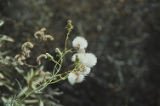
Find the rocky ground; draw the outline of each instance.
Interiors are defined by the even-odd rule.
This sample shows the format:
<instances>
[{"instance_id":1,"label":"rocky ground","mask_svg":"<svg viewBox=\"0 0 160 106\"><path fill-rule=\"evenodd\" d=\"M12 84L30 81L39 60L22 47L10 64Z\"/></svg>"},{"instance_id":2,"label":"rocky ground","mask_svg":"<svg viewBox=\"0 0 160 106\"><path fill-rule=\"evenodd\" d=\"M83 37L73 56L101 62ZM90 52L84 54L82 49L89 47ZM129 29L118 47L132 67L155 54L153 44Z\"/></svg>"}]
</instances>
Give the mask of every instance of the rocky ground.
<instances>
[{"instance_id":1,"label":"rocky ground","mask_svg":"<svg viewBox=\"0 0 160 106\"><path fill-rule=\"evenodd\" d=\"M92 73L88 76L84 82L73 86L69 85L67 81L62 82L57 85L64 94L57 98L59 99L64 106L160 106L160 40L160 0L15 0L0 0L0 19L4 20L5 22L4 26L0 28L0 32L9 36L15 40L14 44L6 47L6 49L12 49L12 55L17 54L21 44L27 40L31 40L34 32L43 27L46 27L49 33L53 33L57 43L53 45L47 45L45 49L52 51L54 47L63 47L63 42L65 38L65 31L64 29L67 19L71 19L74 25L74 29L70 38L71 39L78 35L84 36L89 41L89 47L87 51L95 53L98 58L98 64L92 69Z\"/></svg>"}]
</instances>

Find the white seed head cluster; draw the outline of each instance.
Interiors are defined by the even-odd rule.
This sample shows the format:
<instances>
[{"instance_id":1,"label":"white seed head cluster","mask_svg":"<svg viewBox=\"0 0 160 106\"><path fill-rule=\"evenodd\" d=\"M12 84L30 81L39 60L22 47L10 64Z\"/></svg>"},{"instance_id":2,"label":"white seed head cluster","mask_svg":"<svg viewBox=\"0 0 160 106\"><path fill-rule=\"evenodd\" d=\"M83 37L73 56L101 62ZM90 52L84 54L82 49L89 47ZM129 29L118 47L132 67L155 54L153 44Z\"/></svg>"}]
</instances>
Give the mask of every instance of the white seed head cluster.
<instances>
[{"instance_id":1,"label":"white seed head cluster","mask_svg":"<svg viewBox=\"0 0 160 106\"><path fill-rule=\"evenodd\" d=\"M73 85L76 83L81 83L84 79L84 75L81 74L77 72L71 72L68 77L68 80L72 86Z\"/></svg>"},{"instance_id":2,"label":"white seed head cluster","mask_svg":"<svg viewBox=\"0 0 160 106\"><path fill-rule=\"evenodd\" d=\"M77 37L73 40L72 44L75 49L79 49L77 50L77 54L76 52L72 57L71 60L76 63L77 61L81 64L80 69L80 70L75 71L77 72L71 72L68 77L68 80L71 85L75 84L76 83L80 83L84 80L85 76L87 76L90 72L92 67L96 65L97 61L97 57L92 53L86 53L85 50L87 48L88 44L87 40L85 38L81 37L77 36L79 37Z\"/></svg>"},{"instance_id":3,"label":"white seed head cluster","mask_svg":"<svg viewBox=\"0 0 160 106\"><path fill-rule=\"evenodd\" d=\"M78 57L80 61L80 62L86 66L91 68L96 65L97 61L97 57L92 53L77 53L73 55L71 59L74 63Z\"/></svg>"},{"instance_id":4,"label":"white seed head cluster","mask_svg":"<svg viewBox=\"0 0 160 106\"><path fill-rule=\"evenodd\" d=\"M92 68L88 68L90 67L85 66L83 71L82 71L79 73L85 76L86 76L90 73L91 69Z\"/></svg>"},{"instance_id":5,"label":"white seed head cluster","mask_svg":"<svg viewBox=\"0 0 160 106\"><path fill-rule=\"evenodd\" d=\"M84 38L80 36L79 36L75 38L72 42L73 47L75 48L79 48L81 50L87 48L88 44L87 40Z\"/></svg>"}]
</instances>

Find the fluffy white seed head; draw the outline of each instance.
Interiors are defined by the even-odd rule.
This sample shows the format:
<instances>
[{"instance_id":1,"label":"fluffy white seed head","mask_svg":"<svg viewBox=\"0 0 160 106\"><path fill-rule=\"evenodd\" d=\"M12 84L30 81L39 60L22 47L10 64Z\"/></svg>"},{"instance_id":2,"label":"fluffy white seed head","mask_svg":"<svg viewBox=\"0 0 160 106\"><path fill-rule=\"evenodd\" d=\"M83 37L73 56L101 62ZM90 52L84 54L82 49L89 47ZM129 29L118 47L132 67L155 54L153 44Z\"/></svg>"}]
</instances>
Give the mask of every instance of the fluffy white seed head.
<instances>
[{"instance_id":1,"label":"fluffy white seed head","mask_svg":"<svg viewBox=\"0 0 160 106\"><path fill-rule=\"evenodd\" d=\"M77 78L76 83L79 83L83 82L84 78L84 75L83 75L79 73L77 74L79 74Z\"/></svg>"},{"instance_id":2,"label":"fluffy white seed head","mask_svg":"<svg viewBox=\"0 0 160 106\"><path fill-rule=\"evenodd\" d=\"M71 59L74 63L75 62L77 57L79 58L80 62L86 66L91 68L92 67L96 65L97 61L97 57L92 53L77 53L73 55Z\"/></svg>"},{"instance_id":3,"label":"fluffy white seed head","mask_svg":"<svg viewBox=\"0 0 160 106\"><path fill-rule=\"evenodd\" d=\"M86 53L86 57L88 60L87 61L89 62L86 62L86 66L91 67L95 66L97 62L97 57L92 53ZM85 64L85 61L84 62Z\"/></svg>"},{"instance_id":4,"label":"fluffy white seed head","mask_svg":"<svg viewBox=\"0 0 160 106\"><path fill-rule=\"evenodd\" d=\"M76 82L77 75L74 73L70 73L68 77L68 80L71 85L74 85Z\"/></svg>"},{"instance_id":5,"label":"fluffy white seed head","mask_svg":"<svg viewBox=\"0 0 160 106\"><path fill-rule=\"evenodd\" d=\"M85 66L83 71L79 73L81 74L85 76L86 76L90 73L91 69L92 68L90 68L86 66Z\"/></svg>"},{"instance_id":6,"label":"fluffy white seed head","mask_svg":"<svg viewBox=\"0 0 160 106\"><path fill-rule=\"evenodd\" d=\"M72 42L73 47L75 48L79 48L79 50L83 50L83 49L87 48L88 44L87 40L83 37L79 36L75 38Z\"/></svg>"},{"instance_id":7,"label":"fluffy white seed head","mask_svg":"<svg viewBox=\"0 0 160 106\"><path fill-rule=\"evenodd\" d=\"M84 75L83 75L78 72L71 72L68 77L68 80L71 85L74 85L76 83L81 83L84 79Z\"/></svg>"}]
</instances>

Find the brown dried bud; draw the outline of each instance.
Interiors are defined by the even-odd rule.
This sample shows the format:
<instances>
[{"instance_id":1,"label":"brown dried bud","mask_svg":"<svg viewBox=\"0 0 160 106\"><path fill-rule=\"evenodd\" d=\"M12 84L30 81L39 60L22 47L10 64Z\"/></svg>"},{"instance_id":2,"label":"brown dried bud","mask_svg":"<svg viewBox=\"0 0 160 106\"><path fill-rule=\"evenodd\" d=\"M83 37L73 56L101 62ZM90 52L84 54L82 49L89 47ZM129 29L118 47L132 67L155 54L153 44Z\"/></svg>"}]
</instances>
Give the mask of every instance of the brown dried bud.
<instances>
[{"instance_id":1,"label":"brown dried bud","mask_svg":"<svg viewBox=\"0 0 160 106\"><path fill-rule=\"evenodd\" d=\"M54 40L54 38L50 35L45 35L44 40L45 42L48 38L50 40Z\"/></svg>"},{"instance_id":2,"label":"brown dried bud","mask_svg":"<svg viewBox=\"0 0 160 106\"><path fill-rule=\"evenodd\" d=\"M27 59L25 58L26 57L20 54L18 54L15 56L15 60L16 59L18 64L20 65L24 65L24 64L23 60Z\"/></svg>"},{"instance_id":3,"label":"brown dried bud","mask_svg":"<svg viewBox=\"0 0 160 106\"><path fill-rule=\"evenodd\" d=\"M25 42L22 46L22 50L26 49L27 48L33 48L33 44L30 42Z\"/></svg>"},{"instance_id":4,"label":"brown dried bud","mask_svg":"<svg viewBox=\"0 0 160 106\"><path fill-rule=\"evenodd\" d=\"M31 51L30 50L26 50L21 53L27 58L31 57L30 56Z\"/></svg>"},{"instance_id":5,"label":"brown dried bud","mask_svg":"<svg viewBox=\"0 0 160 106\"><path fill-rule=\"evenodd\" d=\"M40 66L41 62L42 57L43 58L47 59L47 55L46 54L42 54L37 57L37 62Z\"/></svg>"},{"instance_id":6,"label":"brown dried bud","mask_svg":"<svg viewBox=\"0 0 160 106\"><path fill-rule=\"evenodd\" d=\"M23 57L24 55L27 59L28 58L30 57L30 53L32 51L28 49L33 48L33 44L30 42L25 42L22 46L22 48L21 46Z\"/></svg>"},{"instance_id":7,"label":"brown dried bud","mask_svg":"<svg viewBox=\"0 0 160 106\"><path fill-rule=\"evenodd\" d=\"M46 28L42 28L41 30L36 32L34 35L35 38L38 39L45 41L49 39L50 40L54 40L54 38L50 35L45 35Z\"/></svg>"},{"instance_id":8,"label":"brown dried bud","mask_svg":"<svg viewBox=\"0 0 160 106\"><path fill-rule=\"evenodd\" d=\"M37 39L41 39L42 41L41 37L42 39L45 34L44 33L46 30L46 28L43 28L39 31L35 32L34 37Z\"/></svg>"},{"instance_id":9,"label":"brown dried bud","mask_svg":"<svg viewBox=\"0 0 160 106\"><path fill-rule=\"evenodd\" d=\"M22 48L21 46L22 51L26 51L26 49L31 48L33 48L33 44L30 42L25 42L22 46Z\"/></svg>"}]
</instances>

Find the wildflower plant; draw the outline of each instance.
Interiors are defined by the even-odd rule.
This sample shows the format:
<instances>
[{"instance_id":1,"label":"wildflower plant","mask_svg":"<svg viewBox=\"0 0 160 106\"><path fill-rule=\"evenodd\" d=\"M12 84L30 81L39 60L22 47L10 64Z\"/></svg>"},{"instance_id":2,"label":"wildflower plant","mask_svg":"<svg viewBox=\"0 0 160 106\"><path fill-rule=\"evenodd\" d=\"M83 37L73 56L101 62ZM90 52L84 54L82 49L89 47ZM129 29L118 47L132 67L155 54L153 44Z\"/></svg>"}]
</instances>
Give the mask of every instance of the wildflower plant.
<instances>
[{"instance_id":1,"label":"wildflower plant","mask_svg":"<svg viewBox=\"0 0 160 106\"><path fill-rule=\"evenodd\" d=\"M18 92L14 98L14 103L13 100L11 104L18 106L24 105L28 98L30 97L34 98L33 94L37 94L42 93L42 89L43 91L48 85L57 83L64 80L68 78L69 84L73 85L77 83L81 83L90 72L92 67L96 65L97 61L97 60L96 56L92 53L87 53L86 50L88 44L87 40L83 37L79 36L75 38L72 42L73 47L69 48L68 43L69 38L70 34L73 29L73 26L71 20L68 20L67 23L66 27L65 27L67 31L66 37L64 45L64 49L56 48L55 47L55 52L58 59L47 52L39 55L36 59L37 65L27 63L27 59L31 58L32 52L33 47L34 49L36 42L35 44L31 42L25 42L21 47L21 53L17 54L14 59L15 60L16 60L15 66L18 71L19 69L19 73L23 74L27 84L27 86L23 86L18 82L21 89L20 92ZM43 28L41 30L36 32L34 35L35 39L40 40L45 42L49 40L54 42L54 37L45 33L47 29ZM71 58L72 64L67 67L72 67L64 71L62 71L63 63L64 65L64 61L65 57L69 54L74 54ZM43 65L42 62L43 59L49 60L54 63L52 72L45 70ZM26 67L31 71L25 71L20 69L20 67ZM38 101L41 101L40 104L44 104L43 103L41 99ZM36 101L31 100L30 101L30 102L34 102Z\"/></svg>"},{"instance_id":2,"label":"wildflower plant","mask_svg":"<svg viewBox=\"0 0 160 106\"><path fill-rule=\"evenodd\" d=\"M76 51L75 55L74 53L71 59L73 63L74 61L75 66L77 66L77 67L74 72L73 70L70 74L69 72L68 80L72 85L76 83L80 83L84 80L85 76L87 76L90 72L91 68L96 65L97 61L97 59L95 55L91 53L86 53L86 49L88 45L88 43L86 39L80 36L76 37L72 42L72 44L73 46Z\"/></svg>"}]
</instances>

